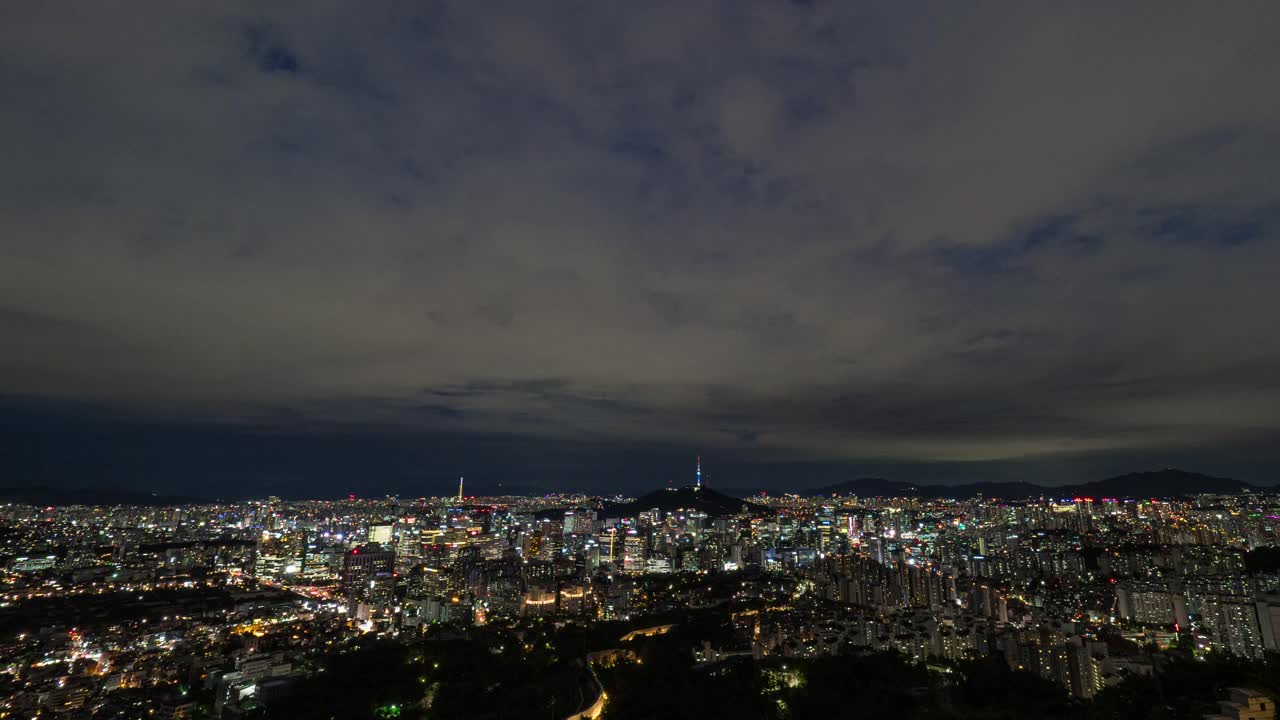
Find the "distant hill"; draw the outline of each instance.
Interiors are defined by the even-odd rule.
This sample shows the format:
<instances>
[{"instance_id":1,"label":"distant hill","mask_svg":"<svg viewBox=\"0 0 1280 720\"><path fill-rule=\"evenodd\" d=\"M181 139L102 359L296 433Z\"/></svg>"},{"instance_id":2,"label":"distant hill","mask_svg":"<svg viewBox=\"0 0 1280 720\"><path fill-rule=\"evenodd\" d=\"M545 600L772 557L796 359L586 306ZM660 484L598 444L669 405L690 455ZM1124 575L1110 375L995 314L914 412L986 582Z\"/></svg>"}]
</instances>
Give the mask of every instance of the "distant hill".
<instances>
[{"instance_id":1,"label":"distant hill","mask_svg":"<svg viewBox=\"0 0 1280 720\"><path fill-rule=\"evenodd\" d=\"M71 489L34 486L0 488L0 502L17 503L48 506L95 505L170 506L208 503L212 500L181 496L162 495L116 488L81 488Z\"/></svg>"},{"instance_id":2,"label":"distant hill","mask_svg":"<svg viewBox=\"0 0 1280 720\"><path fill-rule=\"evenodd\" d=\"M1254 489L1245 482L1175 469L1166 469L1155 471L1131 473L1103 480L1068 487L1076 495L1098 497L1167 497L1202 493L1235 494Z\"/></svg>"},{"instance_id":3,"label":"distant hill","mask_svg":"<svg viewBox=\"0 0 1280 720\"><path fill-rule=\"evenodd\" d=\"M875 477L867 477L842 482L816 489L813 494L826 495L855 495L865 497L912 497L927 494L927 488L922 488L912 484L904 482ZM941 485L939 489L946 490Z\"/></svg>"},{"instance_id":4,"label":"distant hill","mask_svg":"<svg viewBox=\"0 0 1280 720\"><path fill-rule=\"evenodd\" d=\"M880 478L861 478L819 488L812 492L816 495L853 495L873 497L969 498L977 496L1012 499L1026 499L1040 497L1114 497L1118 498L1171 497L1203 493L1234 494L1254 489L1244 482L1175 469L1165 469L1157 471L1131 473L1103 480L1074 485L1044 486L1023 482L990 482L955 485L917 485Z\"/></svg>"},{"instance_id":5,"label":"distant hill","mask_svg":"<svg viewBox=\"0 0 1280 720\"><path fill-rule=\"evenodd\" d=\"M473 488L469 486L466 489L466 494L481 497L500 497L505 496L538 497L553 493L552 489L537 485L519 484L502 485L498 484L486 484Z\"/></svg>"},{"instance_id":6,"label":"distant hill","mask_svg":"<svg viewBox=\"0 0 1280 720\"><path fill-rule=\"evenodd\" d=\"M704 512L709 516L725 516L740 513L744 508L748 511L757 510L758 506L707 487L697 488L687 486L677 488L657 490L644 495L629 503L614 505L606 509L608 513L620 517L629 517L641 512L657 508L665 512L669 512L682 509L691 509Z\"/></svg>"}]
</instances>

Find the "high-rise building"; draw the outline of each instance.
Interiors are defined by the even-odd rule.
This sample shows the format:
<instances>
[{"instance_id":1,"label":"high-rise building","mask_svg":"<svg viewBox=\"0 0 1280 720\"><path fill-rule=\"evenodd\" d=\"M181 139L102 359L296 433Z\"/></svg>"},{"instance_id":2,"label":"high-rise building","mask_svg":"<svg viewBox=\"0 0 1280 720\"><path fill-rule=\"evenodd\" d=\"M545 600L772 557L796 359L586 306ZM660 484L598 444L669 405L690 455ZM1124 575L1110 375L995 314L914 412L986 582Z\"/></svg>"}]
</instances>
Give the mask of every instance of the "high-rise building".
<instances>
[{"instance_id":1,"label":"high-rise building","mask_svg":"<svg viewBox=\"0 0 1280 720\"><path fill-rule=\"evenodd\" d=\"M621 557L625 535L616 527L611 527L602 531L599 535L597 541L600 547L600 558L602 562L611 565L616 565Z\"/></svg>"},{"instance_id":2,"label":"high-rise building","mask_svg":"<svg viewBox=\"0 0 1280 720\"><path fill-rule=\"evenodd\" d=\"M635 529L630 529L625 537L623 559L623 571L628 573L639 574L644 572L646 568L647 552L646 537L638 533Z\"/></svg>"},{"instance_id":3,"label":"high-rise building","mask_svg":"<svg viewBox=\"0 0 1280 720\"><path fill-rule=\"evenodd\" d=\"M1209 631L1213 639L1215 649L1250 658L1259 658L1263 656L1265 647L1259 624L1256 605L1253 599L1247 596L1220 594L1206 594L1201 599L1201 625Z\"/></svg>"},{"instance_id":4,"label":"high-rise building","mask_svg":"<svg viewBox=\"0 0 1280 720\"><path fill-rule=\"evenodd\" d=\"M587 535L593 532L594 528L594 519L591 511L579 508L567 510L564 515L562 530L565 536L577 534L582 535Z\"/></svg>"},{"instance_id":5,"label":"high-rise building","mask_svg":"<svg viewBox=\"0 0 1280 720\"><path fill-rule=\"evenodd\" d=\"M394 552L379 547L368 546L361 548L355 548L344 555L341 581L342 589L347 602L348 617L354 616L362 603L376 609L388 607L394 599Z\"/></svg>"},{"instance_id":6,"label":"high-rise building","mask_svg":"<svg viewBox=\"0 0 1280 720\"><path fill-rule=\"evenodd\" d=\"M1171 591L1165 584L1141 583L1126 583L1117 586L1115 592L1116 598L1117 618L1140 625L1189 628L1189 622L1185 599L1182 593Z\"/></svg>"}]
</instances>

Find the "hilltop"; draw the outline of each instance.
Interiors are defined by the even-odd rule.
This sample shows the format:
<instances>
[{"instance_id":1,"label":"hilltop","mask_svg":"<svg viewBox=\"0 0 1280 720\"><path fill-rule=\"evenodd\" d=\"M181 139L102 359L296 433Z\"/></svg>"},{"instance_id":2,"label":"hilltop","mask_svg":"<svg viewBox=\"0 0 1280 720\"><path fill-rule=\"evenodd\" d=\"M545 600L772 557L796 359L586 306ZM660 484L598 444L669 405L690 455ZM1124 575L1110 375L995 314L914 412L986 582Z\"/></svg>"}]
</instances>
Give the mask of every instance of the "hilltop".
<instances>
[{"instance_id":1,"label":"hilltop","mask_svg":"<svg viewBox=\"0 0 1280 720\"><path fill-rule=\"evenodd\" d=\"M704 512L709 516L724 516L753 511L759 508L754 504L706 487L685 486L681 487L656 490L639 497L630 503L613 506L608 511L622 517L632 516L638 513L656 508L666 512L688 509Z\"/></svg>"}]
</instances>

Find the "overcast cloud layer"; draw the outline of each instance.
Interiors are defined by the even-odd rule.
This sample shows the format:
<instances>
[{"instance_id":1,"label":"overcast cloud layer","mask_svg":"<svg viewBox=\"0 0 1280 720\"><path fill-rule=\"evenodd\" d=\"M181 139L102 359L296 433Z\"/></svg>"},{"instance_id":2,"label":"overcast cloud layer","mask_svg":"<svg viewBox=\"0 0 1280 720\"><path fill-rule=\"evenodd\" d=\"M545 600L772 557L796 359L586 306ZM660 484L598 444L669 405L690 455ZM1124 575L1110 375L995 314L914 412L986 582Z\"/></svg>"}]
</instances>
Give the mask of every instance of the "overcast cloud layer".
<instances>
[{"instance_id":1,"label":"overcast cloud layer","mask_svg":"<svg viewBox=\"0 0 1280 720\"><path fill-rule=\"evenodd\" d=\"M0 394L285 430L356 425L412 433L509 434L532 441L703 447L727 456L836 462L996 462L1110 453L1153 458L1194 447L1211 462L1238 447L1274 448L1280 421L1280 237L1279 3L1261 2L922 4L742 0L625 2L466 2L10 4L0 14Z\"/></svg>"}]
</instances>

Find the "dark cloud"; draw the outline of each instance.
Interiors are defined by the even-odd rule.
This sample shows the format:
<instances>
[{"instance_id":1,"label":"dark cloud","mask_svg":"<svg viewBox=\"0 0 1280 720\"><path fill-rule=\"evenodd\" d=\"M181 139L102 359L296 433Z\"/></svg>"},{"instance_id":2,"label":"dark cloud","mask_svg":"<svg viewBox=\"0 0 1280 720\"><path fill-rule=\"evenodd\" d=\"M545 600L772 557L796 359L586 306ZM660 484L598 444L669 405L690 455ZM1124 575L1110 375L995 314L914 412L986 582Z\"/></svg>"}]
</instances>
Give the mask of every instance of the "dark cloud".
<instances>
[{"instance_id":1,"label":"dark cloud","mask_svg":"<svg viewBox=\"0 0 1280 720\"><path fill-rule=\"evenodd\" d=\"M1037 458L1158 457L1189 446L1214 463L1280 425L1280 337L1264 310L1280 300L1273 269L1280 265L1280 96L1267 91L1280 60L1280 8L1267 2L975 7L740 0L619 4L480 2L391 3L375 10L303 3L220 3L199 9L158 2L65 11L41 3L8 10L0 40L0 140L5 163L0 179L0 391L245 427L336 427L593 447L716 448L746 461L1025 463Z\"/></svg>"},{"instance_id":2,"label":"dark cloud","mask_svg":"<svg viewBox=\"0 0 1280 720\"><path fill-rule=\"evenodd\" d=\"M250 22L242 29L246 56L260 70L266 73L297 73L301 71L300 61L286 43L279 28L271 24Z\"/></svg>"}]
</instances>

